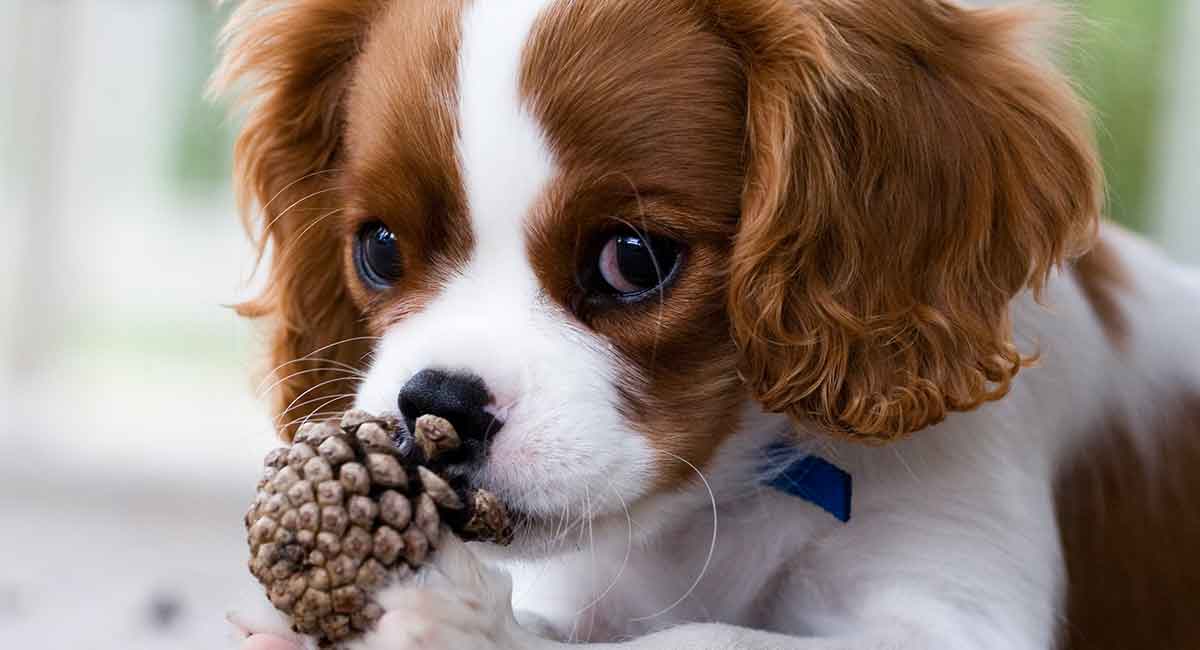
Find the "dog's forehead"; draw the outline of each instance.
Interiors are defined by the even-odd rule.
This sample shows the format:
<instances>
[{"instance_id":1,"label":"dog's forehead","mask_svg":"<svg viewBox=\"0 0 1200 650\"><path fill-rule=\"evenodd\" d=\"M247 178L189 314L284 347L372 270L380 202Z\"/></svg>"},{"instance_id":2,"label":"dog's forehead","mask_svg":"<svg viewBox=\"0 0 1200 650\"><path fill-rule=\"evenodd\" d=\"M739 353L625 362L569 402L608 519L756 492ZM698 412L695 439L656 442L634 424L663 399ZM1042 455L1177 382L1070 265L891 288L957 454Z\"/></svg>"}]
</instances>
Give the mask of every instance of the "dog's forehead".
<instances>
[{"instance_id":1,"label":"dog's forehead","mask_svg":"<svg viewBox=\"0 0 1200 650\"><path fill-rule=\"evenodd\" d=\"M511 0L506 2L474 2L466 8L463 16L458 75L458 151L473 231L478 241L486 243L479 252L495 251L503 255L519 253L522 248L523 234L520 224L524 221L554 173L554 163L544 141L543 130L526 108L519 86L526 47L539 16L550 2L546 0Z\"/></svg>"},{"instance_id":2,"label":"dog's forehead","mask_svg":"<svg viewBox=\"0 0 1200 650\"><path fill-rule=\"evenodd\" d=\"M721 211L734 213L739 179L731 170L730 160L741 155L744 85L735 51L708 30L690 1L584 0L412 0L393 4L372 29L353 76L346 143L352 163L371 186L393 194L394 201L413 203L411 213L425 212L422 196L442 193L439 203L461 203L468 213L480 199L470 190L506 189L507 202L528 204L517 197L546 190L532 185L540 176L569 176L575 184L617 178L622 183L679 199L709 210L722 200ZM414 188L392 188L398 170Z\"/></svg>"},{"instance_id":3,"label":"dog's forehead","mask_svg":"<svg viewBox=\"0 0 1200 650\"><path fill-rule=\"evenodd\" d=\"M618 170L641 187L688 196L708 195L703 188L720 188L728 198L737 196L736 178L729 178L729 158L739 155L745 83L736 53L712 31L692 3L673 0L642 2L635 0L609 0L598 2L549 2L532 29L525 48L520 90L530 110L536 115L563 167L578 170L601 165L600 174Z\"/></svg>"}]
</instances>

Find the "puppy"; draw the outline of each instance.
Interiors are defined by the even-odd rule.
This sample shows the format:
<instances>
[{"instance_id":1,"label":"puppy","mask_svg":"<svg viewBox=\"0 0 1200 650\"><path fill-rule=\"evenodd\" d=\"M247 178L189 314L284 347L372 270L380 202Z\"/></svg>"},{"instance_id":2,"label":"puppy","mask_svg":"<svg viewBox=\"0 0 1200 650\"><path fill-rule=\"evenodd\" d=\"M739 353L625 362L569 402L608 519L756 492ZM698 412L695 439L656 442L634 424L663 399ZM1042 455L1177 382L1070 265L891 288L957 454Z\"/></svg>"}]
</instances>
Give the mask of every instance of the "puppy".
<instances>
[{"instance_id":1,"label":"puppy","mask_svg":"<svg viewBox=\"0 0 1200 650\"><path fill-rule=\"evenodd\" d=\"M248 106L235 157L245 214L269 261L266 291L240 311L270 323L270 357L280 379L274 405L283 432L352 406L450 418L469 442L463 474L505 499L519 523L512 548L448 546L419 580L381 595L390 613L359 648L548 648L574 642L636 648L792 648L812 650L1047 649L1064 640L1076 647L1187 647L1197 625L1180 614L1200 583L1195 564L1173 564L1162 548L1168 539L1186 556L1195 520L1169 509L1190 507L1188 485L1153 488L1193 455L1160 452L1168 442L1193 446L1200 407L1200 282L1130 235L1098 224L1104 188L1086 111L1067 80L1045 61L1030 10L971 10L940 0L248 0L229 25L219 86L240 91ZM256 622L247 631L287 633L277 623Z\"/></svg>"}]
</instances>

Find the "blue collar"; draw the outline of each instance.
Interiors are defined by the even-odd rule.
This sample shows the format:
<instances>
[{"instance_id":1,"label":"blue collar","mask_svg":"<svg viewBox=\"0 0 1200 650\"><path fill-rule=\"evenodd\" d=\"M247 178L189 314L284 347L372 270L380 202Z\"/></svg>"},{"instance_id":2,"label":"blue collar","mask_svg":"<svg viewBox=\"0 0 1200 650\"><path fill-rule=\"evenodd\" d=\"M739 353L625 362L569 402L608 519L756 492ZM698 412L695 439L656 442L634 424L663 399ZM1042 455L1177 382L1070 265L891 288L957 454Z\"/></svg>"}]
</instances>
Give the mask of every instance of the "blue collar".
<instances>
[{"instance_id":1,"label":"blue collar","mask_svg":"<svg viewBox=\"0 0 1200 650\"><path fill-rule=\"evenodd\" d=\"M795 455L795 448L785 443L776 443L765 450L768 465L764 470L763 484L808 501L826 511L845 524L849 521L851 514L852 490L852 479L849 473L818 456L808 455L786 463L782 468L778 465L769 465L772 459L789 459Z\"/></svg>"}]
</instances>

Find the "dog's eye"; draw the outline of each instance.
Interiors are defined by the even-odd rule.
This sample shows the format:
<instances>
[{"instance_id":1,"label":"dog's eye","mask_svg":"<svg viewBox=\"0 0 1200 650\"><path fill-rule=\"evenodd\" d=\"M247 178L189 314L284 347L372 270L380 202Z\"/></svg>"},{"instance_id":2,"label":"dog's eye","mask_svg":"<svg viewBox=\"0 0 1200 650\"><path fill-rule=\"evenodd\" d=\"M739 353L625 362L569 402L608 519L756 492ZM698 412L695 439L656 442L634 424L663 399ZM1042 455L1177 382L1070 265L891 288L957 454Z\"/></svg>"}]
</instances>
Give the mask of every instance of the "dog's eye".
<instances>
[{"instance_id":1,"label":"dog's eye","mask_svg":"<svg viewBox=\"0 0 1200 650\"><path fill-rule=\"evenodd\" d=\"M355 248L355 259L357 270L363 281L373 288L382 290L388 288L399 279L401 272L401 263L395 236L386 226L378 222L365 224L358 232Z\"/></svg>"},{"instance_id":2,"label":"dog's eye","mask_svg":"<svg viewBox=\"0 0 1200 650\"><path fill-rule=\"evenodd\" d=\"M635 299L659 287L672 277L679 260L680 248L677 243L664 237L648 236L631 231L615 234L607 239L600 250L592 278L593 290L625 299Z\"/></svg>"}]
</instances>

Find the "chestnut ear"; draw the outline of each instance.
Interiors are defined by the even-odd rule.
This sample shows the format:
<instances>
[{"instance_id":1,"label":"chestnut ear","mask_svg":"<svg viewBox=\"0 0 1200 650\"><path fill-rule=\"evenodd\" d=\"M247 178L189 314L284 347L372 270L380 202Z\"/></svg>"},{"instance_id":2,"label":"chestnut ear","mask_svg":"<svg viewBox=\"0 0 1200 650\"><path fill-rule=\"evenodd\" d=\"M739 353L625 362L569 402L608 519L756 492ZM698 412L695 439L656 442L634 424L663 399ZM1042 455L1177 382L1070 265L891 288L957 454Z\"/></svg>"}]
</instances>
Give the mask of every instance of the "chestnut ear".
<instances>
[{"instance_id":1,"label":"chestnut ear","mask_svg":"<svg viewBox=\"0 0 1200 650\"><path fill-rule=\"evenodd\" d=\"M368 348L360 316L344 280L337 215L339 202L337 165L342 134L342 104L348 81L348 68L375 13L383 3L379 0L250 0L239 6L225 31L223 60L213 83L213 92L235 94L248 109L235 149L235 181L244 222L270 267L262 295L237 307L242 316L267 319L269 330L269 361L272 369L264 384L275 386L272 403L282 435L289 437L304 418L349 408L357 378L356 373Z\"/></svg>"},{"instance_id":2,"label":"chestnut ear","mask_svg":"<svg viewBox=\"0 0 1200 650\"><path fill-rule=\"evenodd\" d=\"M720 24L744 53L748 78L748 164L742 218L732 257L729 301L733 334L741 352L741 372L754 396L771 410L819 423L832 432L868 442L887 442L941 421L949 411L965 411L1005 395L1014 376L1027 361L1013 344L1009 304L1018 291L1041 288L1056 265L1085 249L1093 238L1102 204L1102 179L1085 109L1065 78L1038 60L1022 42L1029 16L1022 10L970 10L936 0L817 0L801 3L760 0L719 0Z\"/></svg>"}]
</instances>

